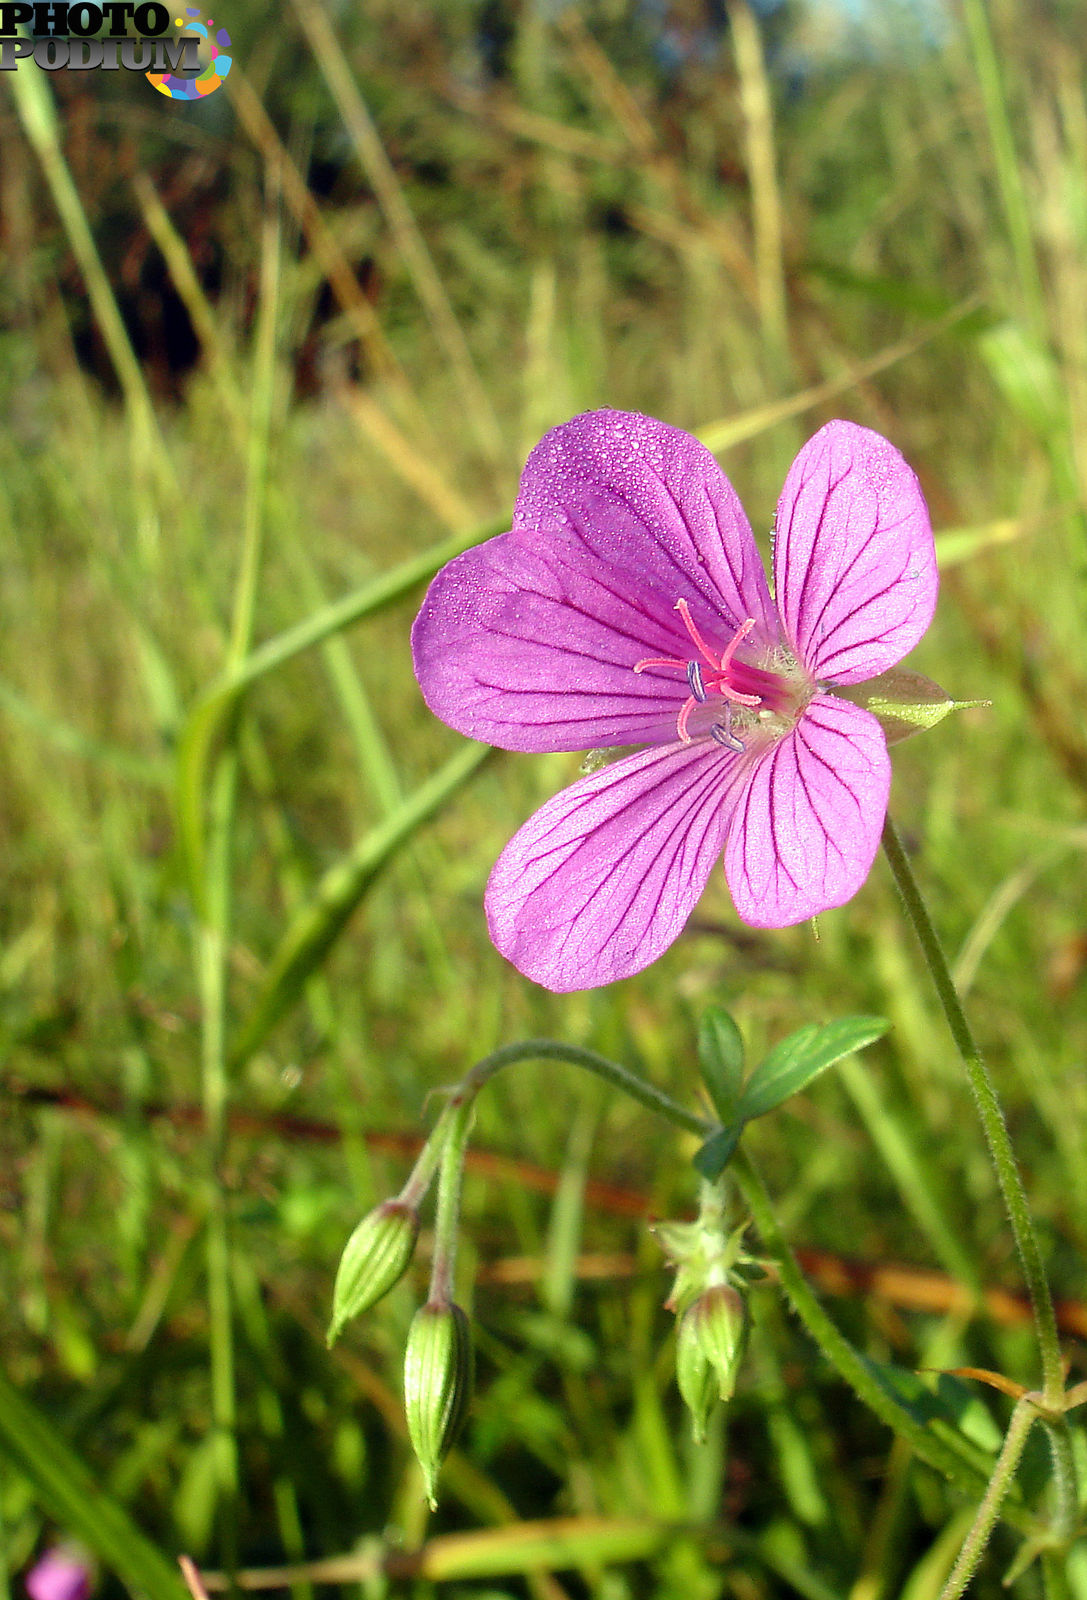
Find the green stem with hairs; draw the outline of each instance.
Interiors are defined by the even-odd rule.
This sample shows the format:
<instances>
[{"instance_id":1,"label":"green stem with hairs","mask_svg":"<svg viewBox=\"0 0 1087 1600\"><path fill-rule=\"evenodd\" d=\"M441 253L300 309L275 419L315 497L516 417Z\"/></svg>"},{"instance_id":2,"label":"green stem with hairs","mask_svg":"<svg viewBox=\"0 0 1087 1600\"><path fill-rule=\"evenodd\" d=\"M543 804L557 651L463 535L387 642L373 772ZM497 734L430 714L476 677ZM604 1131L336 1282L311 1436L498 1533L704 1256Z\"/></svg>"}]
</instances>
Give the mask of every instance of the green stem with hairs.
<instances>
[{"instance_id":1,"label":"green stem with hairs","mask_svg":"<svg viewBox=\"0 0 1087 1600\"><path fill-rule=\"evenodd\" d=\"M889 815L883 828L883 846L909 920L917 936L955 1044L964 1063L1024 1271L1032 1307L1041 1360L1044 1402L1056 1413L1064 1410L1064 1377L1054 1307L1032 1218L999 1100L951 978L950 969L895 825Z\"/></svg>"},{"instance_id":2,"label":"green stem with hairs","mask_svg":"<svg viewBox=\"0 0 1087 1600\"><path fill-rule=\"evenodd\" d=\"M684 1130L705 1138L716 1129L717 1123L689 1111L662 1091L641 1079L621 1065L590 1050L552 1040L534 1039L502 1047L485 1057L474 1066L454 1091L454 1097L464 1094L474 1096L501 1068L526 1060L557 1060L580 1067L618 1088L643 1105L663 1116Z\"/></svg>"},{"instance_id":3,"label":"green stem with hairs","mask_svg":"<svg viewBox=\"0 0 1087 1600\"><path fill-rule=\"evenodd\" d=\"M1054 1306L1034 1225L1000 1102L956 990L945 955L896 827L888 814L881 840L908 918L916 934L957 1050L964 1064L1024 1272L1031 1303L1043 1377L1040 1416L1047 1429L1053 1460L1056 1503L1052 1531L1057 1538L1071 1538L1077 1515L1076 1471L1067 1419L1064 1374Z\"/></svg>"},{"instance_id":4,"label":"green stem with hairs","mask_svg":"<svg viewBox=\"0 0 1087 1600\"><path fill-rule=\"evenodd\" d=\"M1010 1488L1031 1427L1038 1414L1030 1398L1026 1397L1019 1400L1013 1412L994 1471L973 1523L938 1600L959 1600L975 1571L993 1530L1003 1502Z\"/></svg>"}]
</instances>

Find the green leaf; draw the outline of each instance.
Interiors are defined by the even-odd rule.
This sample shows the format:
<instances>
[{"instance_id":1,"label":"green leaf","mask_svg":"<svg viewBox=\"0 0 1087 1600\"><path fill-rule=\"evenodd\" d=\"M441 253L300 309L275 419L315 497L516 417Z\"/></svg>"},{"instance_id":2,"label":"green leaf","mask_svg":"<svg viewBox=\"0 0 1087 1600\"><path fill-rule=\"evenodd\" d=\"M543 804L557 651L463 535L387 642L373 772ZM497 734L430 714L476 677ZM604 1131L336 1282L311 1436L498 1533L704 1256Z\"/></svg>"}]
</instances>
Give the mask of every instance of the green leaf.
<instances>
[{"instance_id":1,"label":"green leaf","mask_svg":"<svg viewBox=\"0 0 1087 1600\"><path fill-rule=\"evenodd\" d=\"M767 1114L791 1095L803 1089L832 1064L879 1039L891 1025L886 1019L868 1016L854 1016L825 1025L809 1024L776 1045L754 1071L745 1085L737 1107L737 1115L745 1120Z\"/></svg>"},{"instance_id":2,"label":"green leaf","mask_svg":"<svg viewBox=\"0 0 1087 1600\"><path fill-rule=\"evenodd\" d=\"M693 1159L693 1164L702 1177L712 1182L721 1175L735 1150L745 1123L741 1119L730 1126L718 1129L702 1146Z\"/></svg>"},{"instance_id":3,"label":"green leaf","mask_svg":"<svg viewBox=\"0 0 1087 1600\"><path fill-rule=\"evenodd\" d=\"M744 1046L741 1034L733 1018L723 1007L712 1006L704 1014L700 1023L698 1039L698 1053L702 1074L715 1110L724 1123L730 1121L734 1115L742 1085L744 1065Z\"/></svg>"}]
</instances>

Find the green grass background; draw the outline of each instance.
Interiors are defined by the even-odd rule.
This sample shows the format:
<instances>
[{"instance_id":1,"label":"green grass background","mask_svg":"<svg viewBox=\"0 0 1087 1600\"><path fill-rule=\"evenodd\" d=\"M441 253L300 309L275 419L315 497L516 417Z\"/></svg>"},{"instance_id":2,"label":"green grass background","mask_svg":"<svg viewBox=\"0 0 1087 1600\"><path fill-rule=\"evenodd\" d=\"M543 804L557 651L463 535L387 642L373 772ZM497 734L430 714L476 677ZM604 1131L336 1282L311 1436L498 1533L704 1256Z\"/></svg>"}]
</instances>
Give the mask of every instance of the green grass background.
<instances>
[{"instance_id":1,"label":"green grass background","mask_svg":"<svg viewBox=\"0 0 1087 1600\"><path fill-rule=\"evenodd\" d=\"M210 1570L289 1566L293 1600L330 1581L364 1594L922 1598L939 1592L971 1510L854 1403L768 1285L752 1293L752 1344L735 1399L697 1450L674 1388L668 1277L643 1218L692 1213L694 1145L565 1067L507 1072L484 1095L467 1182L460 1290L478 1337L478 1397L431 1518L406 1441L398 1387L405 1328L425 1288L428 1236L410 1277L330 1354L322 1343L337 1256L359 1215L402 1183L433 1092L498 1044L542 1034L605 1052L695 1105L694 1031L707 1003L728 1005L757 1055L801 1023L861 1011L890 1017L891 1033L749 1133L794 1243L874 1270L897 1262L938 1275L930 1311L884 1285L825 1287L836 1320L869 1357L905 1368L983 1366L1033 1385L1037 1355L1023 1325L952 1305L951 1285L1019 1288L1017 1266L964 1081L882 861L854 902L810 927L760 934L738 925L719 874L686 934L651 971L605 992L555 998L523 981L487 943L480 895L498 848L533 807L577 774L580 758L475 755L424 710L409 667L408 625L440 554L504 526L526 452L547 427L593 405L639 408L709 437L761 533L795 449L825 418L842 414L887 433L921 474L945 576L936 622L910 661L959 697L993 700L896 750L893 804L1006 1106L1057 1295L1082 1303L1087 1201L1086 963L1087 104L1078 6L960 0L924 35L907 9L880 2L863 37L799 2L762 20L730 0L731 30L694 4L666 10L682 63L662 59L660 18L622 6L371 2L356 13L298 0L281 10L235 4L232 77L202 105L162 103L140 79L18 71L1 93L0 435L0 1040L0 1589L60 1532L95 1545L103 1591L175 1595L178 1551ZM165 293L185 304L199 351L183 379L163 359ZM971 1384L968 1426L992 1450L1009 1413L1004 1398ZM1016 1545L1000 1530L974 1589L994 1596ZM1066 1593L1087 1598L1083 1546L1065 1564ZM1027 1453L1023 1495L1036 1499L1045 1456ZM1082 1321L1067 1341L1072 1380L1084 1374Z\"/></svg>"}]
</instances>

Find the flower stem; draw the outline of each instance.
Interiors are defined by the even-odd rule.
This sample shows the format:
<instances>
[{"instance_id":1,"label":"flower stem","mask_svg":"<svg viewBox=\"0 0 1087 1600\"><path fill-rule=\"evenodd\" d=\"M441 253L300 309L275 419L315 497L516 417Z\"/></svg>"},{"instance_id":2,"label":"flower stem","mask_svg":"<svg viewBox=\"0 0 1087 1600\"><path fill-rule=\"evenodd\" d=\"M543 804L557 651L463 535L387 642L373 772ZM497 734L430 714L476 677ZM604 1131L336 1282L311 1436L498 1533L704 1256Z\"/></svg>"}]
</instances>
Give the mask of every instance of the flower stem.
<instances>
[{"instance_id":1,"label":"flower stem","mask_svg":"<svg viewBox=\"0 0 1087 1600\"><path fill-rule=\"evenodd\" d=\"M454 1109L451 1103L444 1108L403 1187L397 1196L398 1202L417 1211L428 1192L440 1164Z\"/></svg>"},{"instance_id":2,"label":"flower stem","mask_svg":"<svg viewBox=\"0 0 1087 1600\"><path fill-rule=\"evenodd\" d=\"M1015 1473L1030 1429L1038 1414L1030 1398L1025 1396L1017 1404L1013 1412L1001 1451L985 1494L978 1508L977 1514L938 1600L958 1600L965 1590L984 1551Z\"/></svg>"},{"instance_id":3,"label":"flower stem","mask_svg":"<svg viewBox=\"0 0 1087 1600\"><path fill-rule=\"evenodd\" d=\"M455 1262L461 1191L467 1141L474 1114L474 1093L462 1099L458 1098L449 1106L450 1115L442 1147L435 1227L435 1240L429 1298L432 1303L447 1305L453 1297Z\"/></svg>"},{"instance_id":4,"label":"flower stem","mask_svg":"<svg viewBox=\"0 0 1087 1600\"><path fill-rule=\"evenodd\" d=\"M896 828L888 814L883 833L883 846L910 922L916 934L955 1043L965 1067L1023 1267L1032 1307L1041 1360L1044 1402L1057 1413L1063 1410L1064 1377L1054 1309L1038 1242L1002 1109L955 989L948 964Z\"/></svg>"},{"instance_id":5,"label":"flower stem","mask_svg":"<svg viewBox=\"0 0 1087 1600\"><path fill-rule=\"evenodd\" d=\"M713 1132L717 1124L688 1110L656 1087L639 1078L622 1065L584 1048L546 1039L532 1039L500 1048L477 1062L453 1093L473 1095L503 1067L525 1060L557 1060L578 1066L594 1074L685 1130L704 1137Z\"/></svg>"},{"instance_id":6,"label":"flower stem","mask_svg":"<svg viewBox=\"0 0 1087 1600\"><path fill-rule=\"evenodd\" d=\"M779 1225L770 1196L750 1157L741 1146L734 1154L730 1166L764 1245L774 1260L784 1291L806 1330L843 1379L852 1387L860 1399L888 1426L911 1446L916 1455L954 1482L964 1492L974 1497L987 1477L974 1463L920 1422L897 1399L834 1324L811 1289ZM1024 1530L1033 1529L1034 1523L1019 1505L1007 1509L1005 1519Z\"/></svg>"}]
</instances>

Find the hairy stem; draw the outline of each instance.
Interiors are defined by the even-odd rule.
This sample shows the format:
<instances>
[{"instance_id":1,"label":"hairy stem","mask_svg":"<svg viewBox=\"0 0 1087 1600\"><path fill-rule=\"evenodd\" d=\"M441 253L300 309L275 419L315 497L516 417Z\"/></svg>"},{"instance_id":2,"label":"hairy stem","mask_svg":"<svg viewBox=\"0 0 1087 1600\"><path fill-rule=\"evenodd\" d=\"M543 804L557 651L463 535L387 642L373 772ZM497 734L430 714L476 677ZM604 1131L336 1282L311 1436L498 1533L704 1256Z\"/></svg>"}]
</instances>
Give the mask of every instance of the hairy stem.
<instances>
[{"instance_id":1,"label":"hairy stem","mask_svg":"<svg viewBox=\"0 0 1087 1600\"><path fill-rule=\"evenodd\" d=\"M683 1129L704 1137L713 1132L717 1124L689 1111L653 1085L639 1078L621 1065L590 1050L552 1040L532 1039L499 1048L476 1064L457 1087L455 1094L473 1095L503 1067L527 1060L557 1060L577 1066L594 1074Z\"/></svg>"},{"instance_id":2,"label":"hairy stem","mask_svg":"<svg viewBox=\"0 0 1087 1600\"><path fill-rule=\"evenodd\" d=\"M973 1523L938 1600L956 1600L962 1595L975 1571L993 1530L1003 1501L1010 1487L1031 1427L1038 1414L1031 1400L1024 1396L1016 1405L992 1476Z\"/></svg>"},{"instance_id":3,"label":"hairy stem","mask_svg":"<svg viewBox=\"0 0 1087 1600\"><path fill-rule=\"evenodd\" d=\"M1054 1309L1038 1241L1000 1103L952 981L948 964L895 826L888 815L883 832L883 845L909 920L917 936L953 1038L965 1067L1023 1267L1031 1302L1040 1354L1045 1404L1056 1412L1063 1410L1064 1377Z\"/></svg>"}]
</instances>

